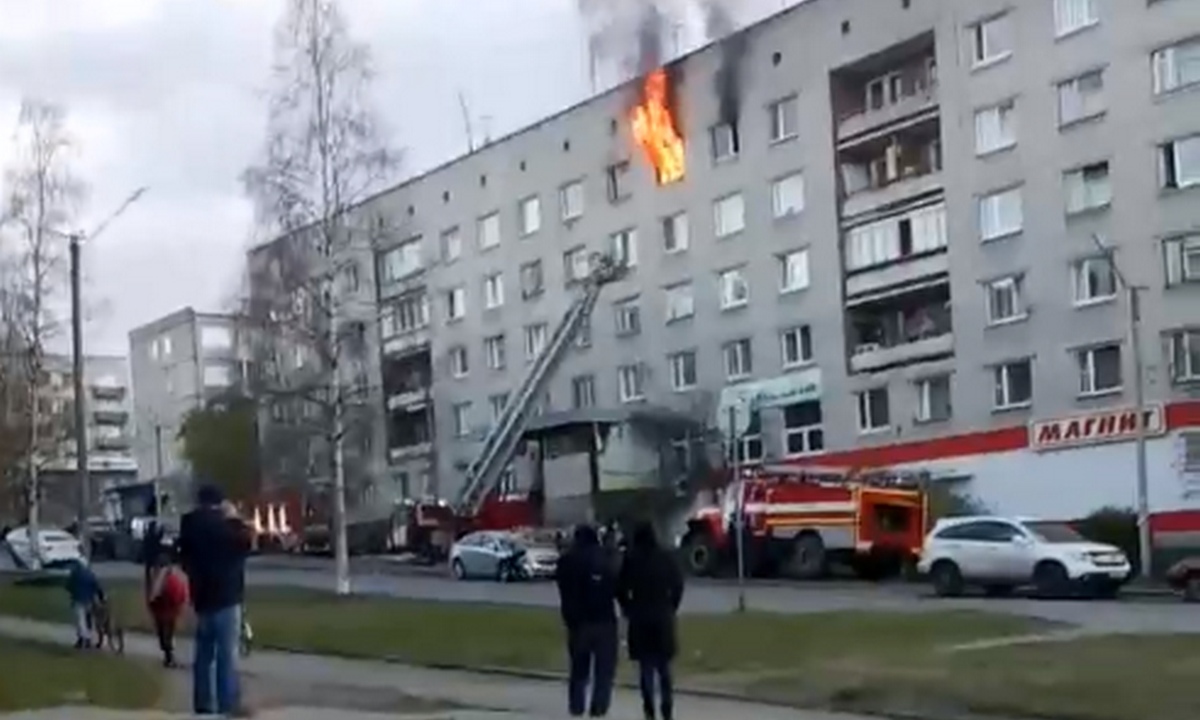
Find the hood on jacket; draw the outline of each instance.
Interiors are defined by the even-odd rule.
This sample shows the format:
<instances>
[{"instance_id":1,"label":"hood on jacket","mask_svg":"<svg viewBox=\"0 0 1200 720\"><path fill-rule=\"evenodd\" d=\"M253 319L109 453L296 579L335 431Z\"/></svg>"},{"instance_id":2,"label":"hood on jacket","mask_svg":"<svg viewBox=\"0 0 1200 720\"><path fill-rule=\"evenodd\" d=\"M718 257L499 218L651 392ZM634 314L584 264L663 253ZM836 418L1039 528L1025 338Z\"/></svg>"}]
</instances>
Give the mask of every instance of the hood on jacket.
<instances>
[{"instance_id":1,"label":"hood on jacket","mask_svg":"<svg viewBox=\"0 0 1200 720\"><path fill-rule=\"evenodd\" d=\"M599 546L599 537L595 528L589 525L579 525L574 532L574 543L577 548L592 548Z\"/></svg>"},{"instance_id":2,"label":"hood on jacket","mask_svg":"<svg viewBox=\"0 0 1200 720\"><path fill-rule=\"evenodd\" d=\"M633 548L643 551L647 551L657 549L658 545L657 537L652 525L647 522L640 522L635 527L633 533L632 544Z\"/></svg>"}]
</instances>

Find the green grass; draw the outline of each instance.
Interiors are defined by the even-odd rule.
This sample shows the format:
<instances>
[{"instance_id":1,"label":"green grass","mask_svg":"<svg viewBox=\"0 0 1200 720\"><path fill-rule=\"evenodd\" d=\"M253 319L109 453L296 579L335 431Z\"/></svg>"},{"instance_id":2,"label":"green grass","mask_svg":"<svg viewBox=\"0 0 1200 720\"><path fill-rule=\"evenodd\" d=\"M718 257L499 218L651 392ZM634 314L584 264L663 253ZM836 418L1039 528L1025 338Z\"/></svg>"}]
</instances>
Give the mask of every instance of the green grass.
<instances>
[{"instance_id":1,"label":"green grass","mask_svg":"<svg viewBox=\"0 0 1200 720\"><path fill-rule=\"evenodd\" d=\"M99 652L82 652L62 647L0 638L0 713L72 705L93 705L121 709L143 709L155 706L162 693L162 675L158 669L146 663Z\"/></svg>"}]
</instances>

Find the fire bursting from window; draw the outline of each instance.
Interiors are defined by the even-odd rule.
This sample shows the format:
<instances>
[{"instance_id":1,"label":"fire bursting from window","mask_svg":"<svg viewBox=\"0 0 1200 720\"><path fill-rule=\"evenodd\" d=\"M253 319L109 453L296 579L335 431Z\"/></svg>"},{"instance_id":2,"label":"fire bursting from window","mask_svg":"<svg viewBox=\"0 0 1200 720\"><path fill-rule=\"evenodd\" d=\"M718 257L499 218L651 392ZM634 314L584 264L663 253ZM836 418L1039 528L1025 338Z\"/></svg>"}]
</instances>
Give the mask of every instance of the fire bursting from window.
<instances>
[{"instance_id":1,"label":"fire bursting from window","mask_svg":"<svg viewBox=\"0 0 1200 720\"><path fill-rule=\"evenodd\" d=\"M633 108L631 114L631 125L634 138L642 148L655 171L657 181L661 186L683 179L686 171L685 144L677 129L677 124L669 106L669 89L667 71L660 67L645 78L641 103Z\"/></svg>"}]
</instances>

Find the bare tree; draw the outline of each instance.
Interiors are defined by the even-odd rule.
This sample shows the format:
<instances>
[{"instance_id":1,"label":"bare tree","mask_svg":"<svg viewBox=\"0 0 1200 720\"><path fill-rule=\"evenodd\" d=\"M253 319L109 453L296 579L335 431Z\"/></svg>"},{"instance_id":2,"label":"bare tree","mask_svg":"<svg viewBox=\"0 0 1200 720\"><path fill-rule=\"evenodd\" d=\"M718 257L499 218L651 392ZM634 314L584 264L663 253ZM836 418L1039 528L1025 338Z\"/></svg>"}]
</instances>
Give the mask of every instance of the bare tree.
<instances>
[{"instance_id":1,"label":"bare tree","mask_svg":"<svg viewBox=\"0 0 1200 720\"><path fill-rule=\"evenodd\" d=\"M390 180L399 159L385 140L367 100L372 74L368 48L352 40L337 3L330 0L289 0L277 37L277 61L268 117L268 134L262 163L247 170L244 179L262 220L279 239L251 254L246 316L256 343L256 387L272 418L293 417L292 428L315 430L310 442L298 444L308 452L310 464L324 465L332 482L332 513L338 593L349 593L346 492L348 440L368 410L364 344L373 303L358 297L363 259L371 259L373 246L386 232L386 222L368 215L358 206Z\"/></svg>"}]
</instances>

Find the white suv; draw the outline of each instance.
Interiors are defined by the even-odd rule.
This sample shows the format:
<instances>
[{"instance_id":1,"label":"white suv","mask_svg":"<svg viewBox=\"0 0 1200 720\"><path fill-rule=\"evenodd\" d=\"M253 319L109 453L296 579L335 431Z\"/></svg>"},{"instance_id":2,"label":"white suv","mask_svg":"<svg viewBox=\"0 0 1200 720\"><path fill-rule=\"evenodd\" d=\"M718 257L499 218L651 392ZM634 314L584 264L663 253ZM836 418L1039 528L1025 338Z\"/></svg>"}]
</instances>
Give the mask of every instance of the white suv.
<instances>
[{"instance_id":1,"label":"white suv","mask_svg":"<svg viewBox=\"0 0 1200 720\"><path fill-rule=\"evenodd\" d=\"M1097 596L1113 597L1132 574L1129 560L1117 547L1088 541L1066 523L987 516L968 516L940 520L925 539L918 570L930 578L939 596L959 596L966 585L980 585L990 595L1005 595L1018 586L1032 584L1041 596L1060 596L1080 587Z\"/></svg>"}]
</instances>

